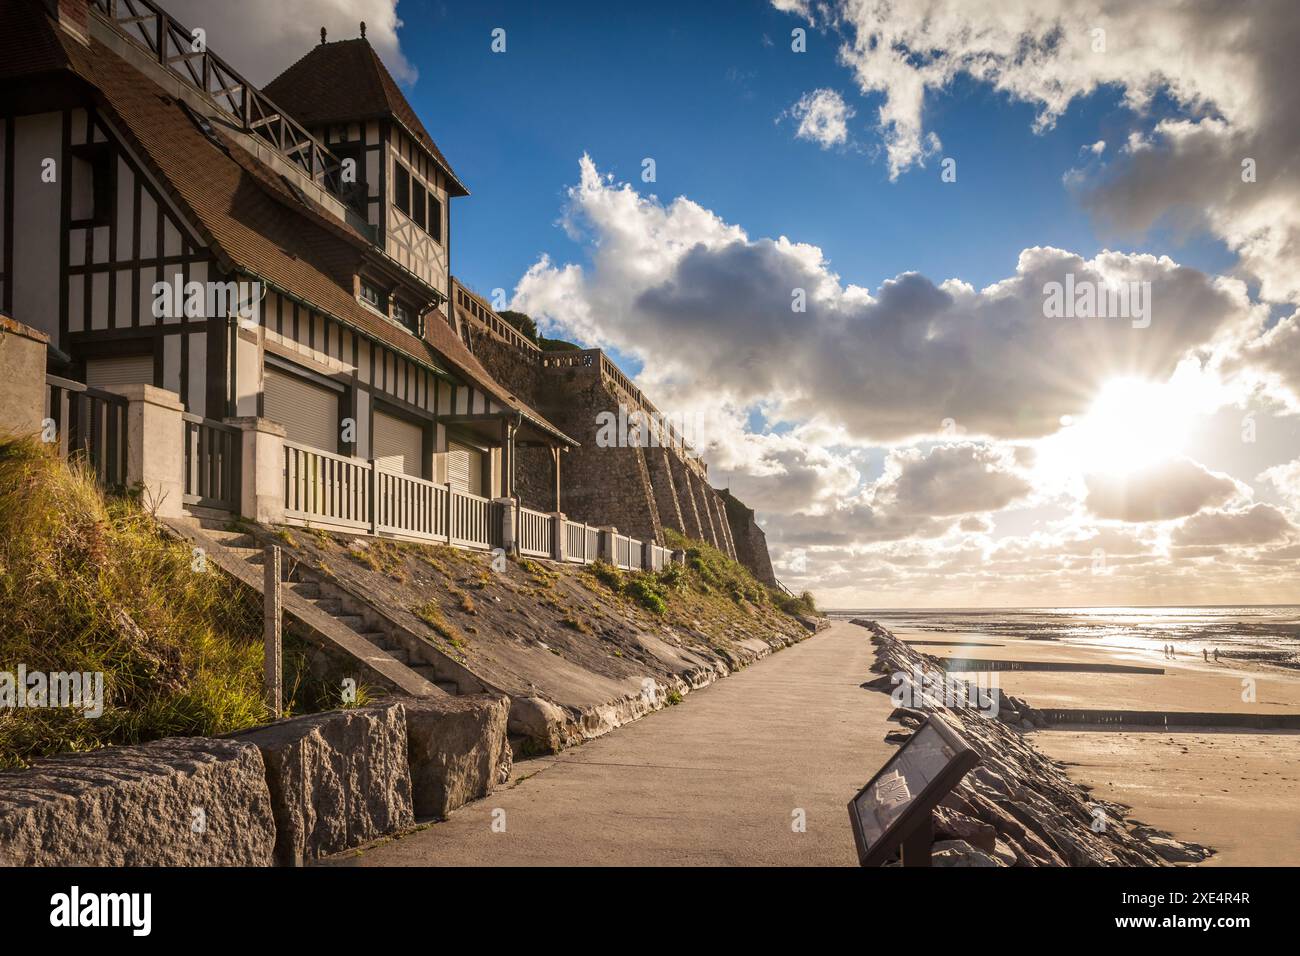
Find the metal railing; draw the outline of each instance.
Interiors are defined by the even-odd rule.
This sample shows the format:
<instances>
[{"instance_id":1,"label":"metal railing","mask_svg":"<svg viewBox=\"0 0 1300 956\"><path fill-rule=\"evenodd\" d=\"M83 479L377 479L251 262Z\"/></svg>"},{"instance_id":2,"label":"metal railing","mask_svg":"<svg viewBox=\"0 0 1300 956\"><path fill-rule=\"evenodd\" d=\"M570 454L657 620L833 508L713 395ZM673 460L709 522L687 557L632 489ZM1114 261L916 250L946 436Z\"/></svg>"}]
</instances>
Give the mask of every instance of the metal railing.
<instances>
[{"instance_id":1,"label":"metal railing","mask_svg":"<svg viewBox=\"0 0 1300 956\"><path fill-rule=\"evenodd\" d=\"M237 512L240 506L241 484L240 460L242 440L242 433L238 428L185 412L182 416L184 432L184 504Z\"/></svg>"},{"instance_id":2,"label":"metal railing","mask_svg":"<svg viewBox=\"0 0 1300 956\"><path fill-rule=\"evenodd\" d=\"M586 564L595 560L598 555L599 529L580 522L575 522L563 519L564 551L566 561Z\"/></svg>"},{"instance_id":3,"label":"metal railing","mask_svg":"<svg viewBox=\"0 0 1300 956\"><path fill-rule=\"evenodd\" d=\"M123 489L127 479L127 399L117 394L51 375L46 375L46 417L54 422L54 436L60 455L66 458L80 457L86 461L103 487L111 489Z\"/></svg>"},{"instance_id":4,"label":"metal railing","mask_svg":"<svg viewBox=\"0 0 1300 956\"><path fill-rule=\"evenodd\" d=\"M650 547L650 566L646 569L657 572L666 568L671 561L671 557L672 553L671 549L653 543Z\"/></svg>"}]
</instances>

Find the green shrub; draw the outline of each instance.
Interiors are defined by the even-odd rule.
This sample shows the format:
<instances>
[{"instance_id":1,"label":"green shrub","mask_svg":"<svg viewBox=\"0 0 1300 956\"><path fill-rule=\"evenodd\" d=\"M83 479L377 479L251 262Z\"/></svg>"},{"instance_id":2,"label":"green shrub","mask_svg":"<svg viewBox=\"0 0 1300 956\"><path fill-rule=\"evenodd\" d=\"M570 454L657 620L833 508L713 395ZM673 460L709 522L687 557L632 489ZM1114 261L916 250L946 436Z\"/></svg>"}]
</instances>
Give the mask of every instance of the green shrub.
<instances>
[{"instance_id":1,"label":"green shrub","mask_svg":"<svg viewBox=\"0 0 1300 956\"><path fill-rule=\"evenodd\" d=\"M819 613L816 606L814 597L811 592L805 590L798 597L782 593L774 594L774 602L779 609L788 614L795 616L815 616Z\"/></svg>"},{"instance_id":2,"label":"green shrub","mask_svg":"<svg viewBox=\"0 0 1300 956\"><path fill-rule=\"evenodd\" d=\"M791 615L817 615L814 599L809 592L794 598L777 589L770 588L757 580L747 568L708 543L689 538L674 529L665 529L665 541L668 547L685 552L686 559L685 566L671 566L660 573L661 584L673 579L675 587L684 580L686 586L706 595L721 594L738 603L745 602L754 605L769 605Z\"/></svg>"},{"instance_id":3,"label":"green shrub","mask_svg":"<svg viewBox=\"0 0 1300 956\"><path fill-rule=\"evenodd\" d=\"M602 560L598 560L586 566L586 570L600 582L616 593L621 593L624 585L624 576L622 571Z\"/></svg>"},{"instance_id":4,"label":"green shrub","mask_svg":"<svg viewBox=\"0 0 1300 956\"><path fill-rule=\"evenodd\" d=\"M658 615L664 614L667 608L663 593L656 586L656 581L653 575L643 573L629 576L624 586L624 593L645 608Z\"/></svg>"},{"instance_id":5,"label":"green shrub","mask_svg":"<svg viewBox=\"0 0 1300 956\"><path fill-rule=\"evenodd\" d=\"M439 604L436 599L429 599L422 604L411 608L412 612L456 649L464 650L468 642L454 625L447 621Z\"/></svg>"}]
</instances>

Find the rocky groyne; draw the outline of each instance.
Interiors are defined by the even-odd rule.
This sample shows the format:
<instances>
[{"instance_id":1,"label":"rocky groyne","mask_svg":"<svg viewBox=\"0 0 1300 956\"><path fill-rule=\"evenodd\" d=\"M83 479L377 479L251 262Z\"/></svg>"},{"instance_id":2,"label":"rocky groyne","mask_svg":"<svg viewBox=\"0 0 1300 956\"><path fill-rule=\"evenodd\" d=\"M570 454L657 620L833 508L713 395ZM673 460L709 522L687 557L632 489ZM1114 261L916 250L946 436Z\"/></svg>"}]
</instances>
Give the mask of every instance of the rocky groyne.
<instances>
[{"instance_id":1,"label":"rocky groyne","mask_svg":"<svg viewBox=\"0 0 1300 956\"><path fill-rule=\"evenodd\" d=\"M878 649L874 671L883 675L863 686L886 693L907 704L896 708L890 716L905 729L891 732L887 739L901 744L932 715L946 721L979 753L980 762L942 802L936 813L934 858L936 865L1015 866L1159 866L1200 862L1212 853L1208 848L1180 840L1128 817L1129 807L1095 798L1066 775L1061 764L1037 751L1023 733L1045 724L1042 715L1023 701L1006 695L981 697L972 686L945 672L939 659L918 653L874 621L857 619L853 622L869 630Z\"/></svg>"}]
</instances>

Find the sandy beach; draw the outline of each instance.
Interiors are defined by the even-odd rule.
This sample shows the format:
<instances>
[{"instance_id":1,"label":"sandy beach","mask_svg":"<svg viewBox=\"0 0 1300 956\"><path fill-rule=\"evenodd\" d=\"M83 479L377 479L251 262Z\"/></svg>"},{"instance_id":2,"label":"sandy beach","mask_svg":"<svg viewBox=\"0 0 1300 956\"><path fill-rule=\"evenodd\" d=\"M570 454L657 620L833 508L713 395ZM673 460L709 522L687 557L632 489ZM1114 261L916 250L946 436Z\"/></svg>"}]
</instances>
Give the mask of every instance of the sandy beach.
<instances>
[{"instance_id":1,"label":"sandy beach","mask_svg":"<svg viewBox=\"0 0 1300 956\"><path fill-rule=\"evenodd\" d=\"M1203 865L1296 865L1300 860L1300 815L1295 812L1295 792L1300 783L1300 731L1244 731L1204 727L1121 731L1074 726L1033 732L1032 740L1040 750L1067 765L1069 775L1104 798L1132 806L1132 816L1181 837L1214 847L1217 853ZM1160 648L1106 647L1093 642L1041 641L971 633L961 635L900 628L894 632L906 641L925 641L915 649L935 656L973 659L1133 665L1165 669L1163 674L1018 671L996 673L997 686L1037 707L1088 708L1244 713L1300 714L1300 672L1277 666L1237 661L1205 662L1199 653L1180 652L1174 660L1165 659Z\"/></svg>"}]
</instances>

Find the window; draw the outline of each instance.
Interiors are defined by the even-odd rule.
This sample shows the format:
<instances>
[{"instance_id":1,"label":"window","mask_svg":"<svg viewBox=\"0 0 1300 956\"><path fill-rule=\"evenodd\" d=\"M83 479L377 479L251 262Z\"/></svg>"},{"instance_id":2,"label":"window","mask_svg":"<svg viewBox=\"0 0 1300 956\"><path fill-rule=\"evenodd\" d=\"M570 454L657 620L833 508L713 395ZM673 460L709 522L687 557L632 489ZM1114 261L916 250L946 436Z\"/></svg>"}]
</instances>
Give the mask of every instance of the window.
<instances>
[{"instance_id":1,"label":"window","mask_svg":"<svg viewBox=\"0 0 1300 956\"><path fill-rule=\"evenodd\" d=\"M428 198L428 225L427 230L435 241L442 243L443 239L442 232L442 203L431 194Z\"/></svg>"},{"instance_id":2,"label":"window","mask_svg":"<svg viewBox=\"0 0 1300 956\"><path fill-rule=\"evenodd\" d=\"M394 160L394 174L393 203L418 226L438 243L442 243L442 204L425 185L413 177L410 171L399 162Z\"/></svg>"},{"instance_id":3,"label":"window","mask_svg":"<svg viewBox=\"0 0 1300 956\"><path fill-rule=\"evenodd\" d=\"M331 148L340 161L340 185L345 201L356 211L364 215L367 211L369 192L365 176L365 151L362 145L339 145Z\"/></svg>"},{"instance_id":4,"label":"window","mask_svg":"<svg viewBox=\"0 0 1300 956\"><path fill-rule=\"evenodd\" d=\"M106 225L112 220L114 191L113 174L113 154L106 143L74 148L72 155L71 200L70 218L75 223L88 223L94 225Z\"/></svg>"},{"instance_id":5,"label":"window","mask_svg":"<svg viewBox=\"0 0 1300 956\"><path fill-rule=\"evenodd\" d=\"M427 232L426 208L427 198L427 192L424 186L418 182L414 182L413 197L412 218L419 227Z\"/></svg>"},{"instance_id":6,"label":"window","mask_svg":"<svg viewBox=\"0 0 1300 956\"><path fill-rule=\"evenodd\" d=\"M385 299L384 295L374 286L363 279L360 285L360 297L363 302L381 312L387 314L387 309L384 303Z\"/></svg>"},{"instance_id":7,"label":"window","mask_svg":"<svg viewBox=\"0 0 1300 956\"><path fill-rule=\"evenodd\" d=\"M417 334L419 333L415 311L400 302L394 301L392 309L392 316L395 321Z\"/></svg>"},{"instance_id":8,"label":"window","mask_svg":"<svg viewBox=\"0 0 1300 956\"><path fill-rule=\"evenodd\" d=\"M404 213L410 216L410 175L407 169L399 162L395 162L394 189L394 205Z\"/></svg>"}]
</instances>

